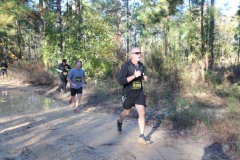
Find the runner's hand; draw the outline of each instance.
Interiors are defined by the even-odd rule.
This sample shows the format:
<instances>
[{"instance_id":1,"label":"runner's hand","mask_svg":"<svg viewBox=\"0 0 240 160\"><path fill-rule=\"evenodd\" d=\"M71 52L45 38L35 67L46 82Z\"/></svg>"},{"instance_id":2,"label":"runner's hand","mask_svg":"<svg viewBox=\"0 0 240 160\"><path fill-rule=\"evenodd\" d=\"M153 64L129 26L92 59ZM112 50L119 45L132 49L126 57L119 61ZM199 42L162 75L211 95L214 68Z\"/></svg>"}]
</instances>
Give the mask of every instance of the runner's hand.
<instances>
[{"instance_id":1,"label":"runner's hand","mask_svg":"<svg viewBox=\"0 0 240 160\"><path fill-rule=\"evenodd\" d=\"M143 73L143 78L145 82L148 81L148 77L144 75L146 74Z\"/></svg>"},{"instance_id":2,"label":"runner's hand","mask_svg":"<svg viewBox=\"0 0 240 160\"><path fill-rule=\"evenodd\" d=\"M83 88L86 88L87 87L87 83L84 83L83 86Z\"/></svg>"},{"instance_id":3,"label":"runner's hand","mask_svg":"<svg viewBox=\"0 0 240 160\"><path fill-rule=\"evenodd\" d=\"M140 76L141 76L141 71L136 71L135 69L134 75L136 78Z\"/></svg>"}]
</instances>

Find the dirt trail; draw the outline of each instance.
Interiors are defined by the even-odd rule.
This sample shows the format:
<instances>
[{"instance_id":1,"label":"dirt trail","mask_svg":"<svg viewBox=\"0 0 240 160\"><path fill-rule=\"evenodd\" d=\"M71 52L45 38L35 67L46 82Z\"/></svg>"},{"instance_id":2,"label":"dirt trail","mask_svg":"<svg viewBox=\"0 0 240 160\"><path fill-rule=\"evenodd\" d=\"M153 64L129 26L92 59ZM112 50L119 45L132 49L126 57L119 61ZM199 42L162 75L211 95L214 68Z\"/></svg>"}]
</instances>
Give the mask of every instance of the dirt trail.
<instances>
[{"instance_id":1,"label":"dirt trail","mask_svg":"<svg viewBox=\"0 0 240 160\"><path fill-rule=\"evenodd\" d=\"M150 138L153 143L149 145L137 144L138 132L137 120L127 119L123 125L123 134L118 134L116 130L116 121L118 117L112 114L92 112L90 106L76 114L72 112L72 108L67 105L61 108L52 110L47 112L24 114L0 116L0 159L7 160L82 160L114 160L116 159L127 160L201 160L214 159L214 154L219 155L211 152L211 145L217 145L210 141L204 141L199 139L195 141L189 138L185 137L174 136L174 132L158 128L154 128L151 126L146 126L146 135ZM17 85L13 86L5 83L0 85L0 87L8 90L13 89L33 91L34 87L21 86ZM221 158L225 160L229 158L224 155L220 155L217 159Z\"/></svg>"}]
</instances>

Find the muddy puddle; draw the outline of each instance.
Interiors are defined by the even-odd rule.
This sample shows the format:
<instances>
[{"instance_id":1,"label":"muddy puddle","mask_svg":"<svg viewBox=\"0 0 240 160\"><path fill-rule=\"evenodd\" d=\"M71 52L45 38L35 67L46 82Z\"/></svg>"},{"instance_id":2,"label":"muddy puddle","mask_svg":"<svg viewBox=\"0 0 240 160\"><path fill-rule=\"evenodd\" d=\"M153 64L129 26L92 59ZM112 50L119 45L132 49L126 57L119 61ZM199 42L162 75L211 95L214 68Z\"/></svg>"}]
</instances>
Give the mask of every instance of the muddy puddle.
<instances>
[{"instance_id":1,"label":"muddy puddle","mask_svg":"<svg viewBox=\"0 0 240 160\"><path fill-rule=\"evenodd\" d=\"M16 114L27 113L35 113L52 110L53 109L57 109L64 106L65 105L61 103L52 99L48 98L33 92L27 92L15 90L1 90L0 93L0 115Z\"/></svg>"}]
</instances>

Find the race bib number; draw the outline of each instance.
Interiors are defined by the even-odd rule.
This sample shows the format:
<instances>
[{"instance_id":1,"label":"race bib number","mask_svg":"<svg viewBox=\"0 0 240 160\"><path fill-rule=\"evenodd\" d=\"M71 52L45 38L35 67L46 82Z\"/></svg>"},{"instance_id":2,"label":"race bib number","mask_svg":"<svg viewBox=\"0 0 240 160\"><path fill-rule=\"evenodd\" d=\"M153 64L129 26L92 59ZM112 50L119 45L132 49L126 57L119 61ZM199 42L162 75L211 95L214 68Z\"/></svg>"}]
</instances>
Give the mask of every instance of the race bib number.
<instances>
[{"instance_id":1,"label":"race bib number","mask_svg":"<svg viewBox=\"0 0 240 160\"><path fill-rule=\"evenodd\" d=\"M68 72L63 72L63 76L64 74L66 77L67 73Z\"/></svg>"},{"instance_id":2,"label":"race bib number","mask_svg":"<svg viewBox=\"0 0 240 160\"><path fill-rule=\"evenodd\" d=\"M76 77L76 82L82 82L82 78L80 77Z\"/></svg>"},{"instance_id":3,"label":"race bib number","mask_svg":"<svg viewBox=\"0 0 240 160\"><path fill-rule=\"evenodd\" d=\"M132 87L134 89L141 89L141 83L139 82L133 82Z\"/></svg>"}]
</instances>

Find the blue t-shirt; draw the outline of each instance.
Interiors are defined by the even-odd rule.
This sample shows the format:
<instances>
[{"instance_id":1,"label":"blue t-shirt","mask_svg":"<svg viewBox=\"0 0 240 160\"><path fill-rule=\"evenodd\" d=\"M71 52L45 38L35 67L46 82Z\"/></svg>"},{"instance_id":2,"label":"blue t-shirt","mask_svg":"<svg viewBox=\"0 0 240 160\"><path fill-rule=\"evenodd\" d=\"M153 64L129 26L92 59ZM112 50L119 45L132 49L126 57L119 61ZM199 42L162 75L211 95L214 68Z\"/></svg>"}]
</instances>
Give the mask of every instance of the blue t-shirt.
<instances>
[{"instance_id":1,"label":"blue t-shirt","mask_svg":"<svg viewBox=\"0 0 240 160\"><path fill-rule=\"evenodd\" d=\"M82 87L83 83L83 79L85 76L85 72L82 68L78 69L74 68L72 69L71 69L67 77L75 84L77 85L77 87L73 87L71 83L70 86L70 87L76 89L78 89Z\"/></svg>"}]
</instances>

